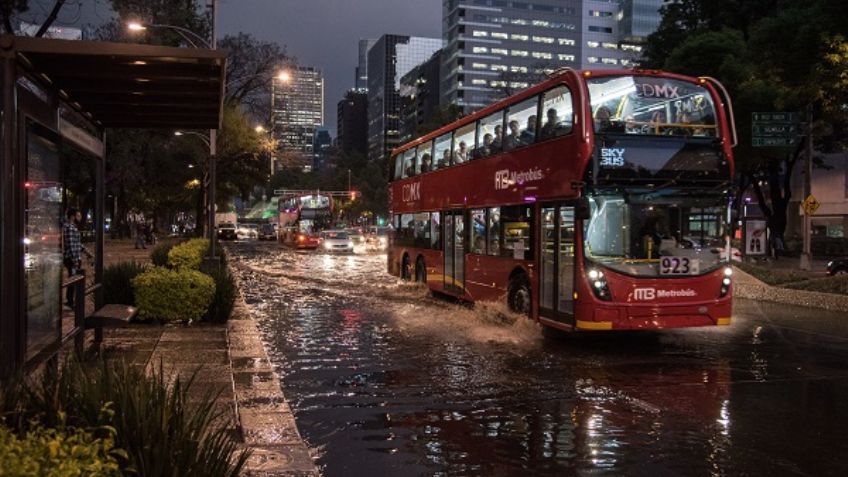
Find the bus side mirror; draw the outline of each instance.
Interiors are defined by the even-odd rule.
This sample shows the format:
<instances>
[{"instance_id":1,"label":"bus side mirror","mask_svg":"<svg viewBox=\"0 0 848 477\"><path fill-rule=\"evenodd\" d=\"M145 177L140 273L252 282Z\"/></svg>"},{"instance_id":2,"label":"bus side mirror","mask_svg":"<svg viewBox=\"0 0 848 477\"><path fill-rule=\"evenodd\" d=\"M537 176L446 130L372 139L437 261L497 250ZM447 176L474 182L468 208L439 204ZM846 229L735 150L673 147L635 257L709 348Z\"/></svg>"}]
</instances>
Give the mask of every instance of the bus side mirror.
<instances>
[{"instance_id":1,"label":"bus side mirror","mask_svg":"<svg viewBox=\"0 0 848 477\"><path fill-rule=\"evenodd\" d=\"M581 220L587 220L591 218L591 210L588 197L581 197L575 205L575 218Z\"/></svg>"}]
</instances>

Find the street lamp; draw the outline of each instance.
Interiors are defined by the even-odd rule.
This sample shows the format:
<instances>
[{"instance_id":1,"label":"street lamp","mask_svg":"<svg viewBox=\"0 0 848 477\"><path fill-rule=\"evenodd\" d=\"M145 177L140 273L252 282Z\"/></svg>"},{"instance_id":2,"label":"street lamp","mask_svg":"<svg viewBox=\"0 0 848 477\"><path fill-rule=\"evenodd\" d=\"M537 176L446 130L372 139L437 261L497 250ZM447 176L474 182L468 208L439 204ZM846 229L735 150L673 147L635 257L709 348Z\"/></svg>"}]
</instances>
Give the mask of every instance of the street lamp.
<instances>
[{"instance_id":1,"label":"street lamp","mask_svg":"<svg viewBox=\"0 0 848 477\"><path fill-rule=\"evenodd\" d=\"M127 23L127 29L132 32L140 32L145 31L150 28L155 28L172 30L178 34L190 45L194 48L201 48L199 47L214 49L207 40L188 29L174 25L164 24L155 24L143 23L136 21L131 21Z\"/></svg>"}]
</instances>

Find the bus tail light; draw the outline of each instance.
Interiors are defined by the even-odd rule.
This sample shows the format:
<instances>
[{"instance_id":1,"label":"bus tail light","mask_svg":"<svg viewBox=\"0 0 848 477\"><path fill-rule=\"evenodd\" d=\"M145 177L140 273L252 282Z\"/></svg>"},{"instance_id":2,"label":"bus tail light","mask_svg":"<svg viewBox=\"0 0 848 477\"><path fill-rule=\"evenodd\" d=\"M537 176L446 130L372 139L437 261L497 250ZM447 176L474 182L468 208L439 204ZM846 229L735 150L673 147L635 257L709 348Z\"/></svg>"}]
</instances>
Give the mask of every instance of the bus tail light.
<instances>
[{"instance_id":1,"label":"bus tail light","mask_svg":"<svg viewBox=\"0 0 848 477\"><path fill-rule=\"evenodd\" d=\"M722 283L720 289L720 298L724 297L728 294L730 287L732 281L731 278L733 272L731 267L724 267L724 275L722 279Z\"/></svg>"},{"instance_id":2,"label":"bus tail light","mask_svg":"<svg viewBox=\"0 0 848 477\"><path fill-rule=\"evenodd\" d=\"M588 279L589 277L590 286L595 296L600 299L606 301L611 301L611 296L606 279L602 271L595 269L590 269L587 273Z\"/></svg>"}]
</instances>

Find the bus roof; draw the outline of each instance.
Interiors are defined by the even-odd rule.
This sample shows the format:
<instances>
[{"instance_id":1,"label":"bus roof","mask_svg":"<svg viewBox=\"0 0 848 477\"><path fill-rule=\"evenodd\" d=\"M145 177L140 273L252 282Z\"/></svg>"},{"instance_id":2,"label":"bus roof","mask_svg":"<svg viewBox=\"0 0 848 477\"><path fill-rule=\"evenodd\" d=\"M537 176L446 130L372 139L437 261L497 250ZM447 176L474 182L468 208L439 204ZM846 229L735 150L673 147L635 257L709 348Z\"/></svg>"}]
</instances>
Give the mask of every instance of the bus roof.
<instances>
[{"instance_id":1,"label":"bus roof","mask_svg":"<svg viewBox=\"0 0 848 477\"><path fill-rule=\"evenodd\" d=\"M472 113L392 150L391 154L392 158L397 154L411 148L432 140L459 127L476 121L498 111L507 105L519 102L527 98L543 92L555 85L562 83L564 78L570 75L578 75L584 78L597 77L634 75L639 76L649 76L666 77L698 84L700 79L674 73L659 70L633 69L576 70L566 67L555 71L549 78L520 92L491 104L478 111Z\"/></svg>"}]
</instances>

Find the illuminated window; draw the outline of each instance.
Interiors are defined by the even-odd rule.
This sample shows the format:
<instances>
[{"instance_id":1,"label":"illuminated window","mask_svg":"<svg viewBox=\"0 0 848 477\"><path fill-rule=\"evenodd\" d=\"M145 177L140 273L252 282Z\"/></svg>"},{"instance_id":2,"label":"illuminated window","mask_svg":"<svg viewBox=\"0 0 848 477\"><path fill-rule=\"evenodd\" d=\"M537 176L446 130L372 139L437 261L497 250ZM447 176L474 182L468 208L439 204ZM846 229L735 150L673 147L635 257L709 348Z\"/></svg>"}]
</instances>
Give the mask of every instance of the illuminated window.
<instances>
[{"instance_id":1,"label":"illuminated window","mask_svg":"<svg viewBox=\"0 0 848 477\"><path fill-rule=\"evenodd\" d=\"M510 82L509 84L511 88L526 88L530 85L526 82Z\"/></svg>"},{"instance_id":2,"label":"illuminated window","mask_svg":"<svg viewBox=\"0 0 848 477\"><path fill-rule=\"evenodd\" d=\"M541 20L533 20L532 23L533 26L550 27L550 22Z\"/></svg>"},{"instance_id":3,"label":"illuminated window","mask_svg":"<svg viewBox=\"0 0 848 477\"><path fill-rule=\"evenodd\" d=\"M523 73L527 73L528 72L528 68L524 66L511 66L510 69L511 72Z\"/></svg>"},{"instance_id":4,"label":"illuminated window","mask_svg":"<svg viewBox=\"0 0 848 477\"><path fill-rule=\"evenodd\" d=\"M511 56L527 57L529 54L529 52L525 50L511 50Z\"/></svg>"},{"instance_id":5,"label":"illuminated window","mask_svg":"<svg viewBox=\"0 0 848 477\"><path fill-rule=\"evenodd\" d=\"M574 55L564 54L558 54L558 59L561 61L575 61L575 57Z\"/></svg>"},{"instance_id":6,"label":"illuminated window","mask_svg":"<svg viewBox=\"0 0 848 477\"><path fill-rule=\"evenodd\" d=\"M472 85L481 85L485 86L487 82L486 81L485 79L472 79Z\"/></svg>"},{"instance_id":7,"label":"illuminated window","mask_svg":"<svg viewBox=\"0 0 848 477\"><path fill-rule=\"evenodd\" d=\"M587 62L592 63L596 63L599 61L598 57L591 56L587 58Z\"/></svg>"},{"instance_id":8,"label":"illuminated window","mask_svg":"<svg viewBox=\"0 0 848 477\"><path fill-rule=\"evenodd\" d=\"M600 46L599 42L595 41L587 41L587 46L594 48L596 48Z\"/></svg>"},{"instance_id":9,"label":"illuminated window","mask_svg":"<svg viewBox=\"0 0 848 477\"><path fill-rule=\"evenodd\" d=\"M510 22L511 24L516 25L528 25L529 22L527 20L523 19L512 19Z\"/></svg>"},{"instance_id":10,"label":"illuminated window","mask_svg":"<svg viewBox=\"0 0 848 477\"><path fill-rule=\"evenodd\" d=\"M510 36L511 40L520 41L528 41L529 37L528 35L522 34L511 34Z\"/></svg>"},{"instance_id":11,"label":"illuminated window","mask_svg":"<svg viewBox=\"0 0 848 477\"><path fill-rule=\"evenodd\" d=\"M488 53L489 49L486 47L475 46L477 47L473 47L472 52L475 53Z\"/></svg>"},{"instance_id":12,"label":"illuminated window","mask_svg":"<svg viewBox=\"0 0 848 477\"><path fill-rule=\"evenodd\" d=\"M543 43L550 44L554 43L554 38L551 37L537 36L534 35L531 40L538 43Z\"/></svg>"},{"instance_id":13,"label":"illuminated window","mask_svg":"<svg viewBox=\"0 0 848 477\"><path fill-rule=\"evenodd\" d=\"M498 80L494 80L490 82L490 86L493 87L497 88L498 87L505 87L507 86L507 82L506 81Z\"/></svg>"},{"instance_id":14,"label":"illuminated window","mask_svg":"<svg viewBox=\"0 0 848 477\"><path fill-rule=\"evenodd\" d=\"M558 43L560 44L558 45L574 46L575 44L575 40L571 39L563 38L559 38Z\"/></svg>"},{"instance_id":15,"label":"illuminated window","mask_svg":"<svg viewBox=\"0 0 848 477\"><path fill-rule=\"evenodd\" d=\"M473 37L488 37L489 35L489 33L487 31L475 30L472 34Z\"/></svg>"},{"instance_id":16,"label":"illuminated window","mask_svg":"<svg viewBox=\"0 0 848 477\"><path fill-rule=\"evenodd\" d=\"M508 50L501 48L492 48L491 51L492 54L508 55Z\"/></svg>"},{"instance_id":17,"label":"illuminated window","mask_svg":"<svg viewBox=\"0 0 848 477\"><path fill-rule=\"evenodd\" d=\"M601 58L601 62L605 64L609 64L614 65L618 64L618 61L616 59L612 58L608 58L604 57L605 58Z\"/></svg>"},{"instance_id":18,"label":"illuminated window","mask_svg":"<svg viewBox=\"0 0 848 477\"><path fill-rule=\"evenodd\" d=\"M603 48L610 49L618 49L618 45L614 43L604 42L603 41L602 46Z\"/></svg>"},{"instance_id":19,"label":"illuminated window","mask_svg":"<svg viewBox=\"0 0 848 477\"><path fill-rule=\"evenodd\" d=\"M504 39L508 39L508 34L501 32L492 32L491 35L492 38Z\"/></svg>"},{"instance_id":20,"label":"illuminated window","mask_svg":"<svg viewBox=\"0 0 848 477\"><path fill-rule=\"evenodd\" d=\"M487 64L483 63L472 63L472 68L477 69L485 69L489 66Z\"/></svg>"},{"instance_id":21,"label":"illuminated window","mask_svg":"<svg viewBox=\"0 0 848 477\"><path fill-rule=\"evenodd\" d=\"M552 59L553 55L551 53L541 52L532 52L532 56L533 58L542 59Z\"/></svg>"},{"instance_id":22,"label":"illuminated window","mask_svg":"<svg viewBox=\"0 0 848 477\"><path fill-rule=\"evenodd\" d=\"M505 65L492 64L490 68L494 71L507 71L507 66Z\"/></svg>"}]
</instances>

